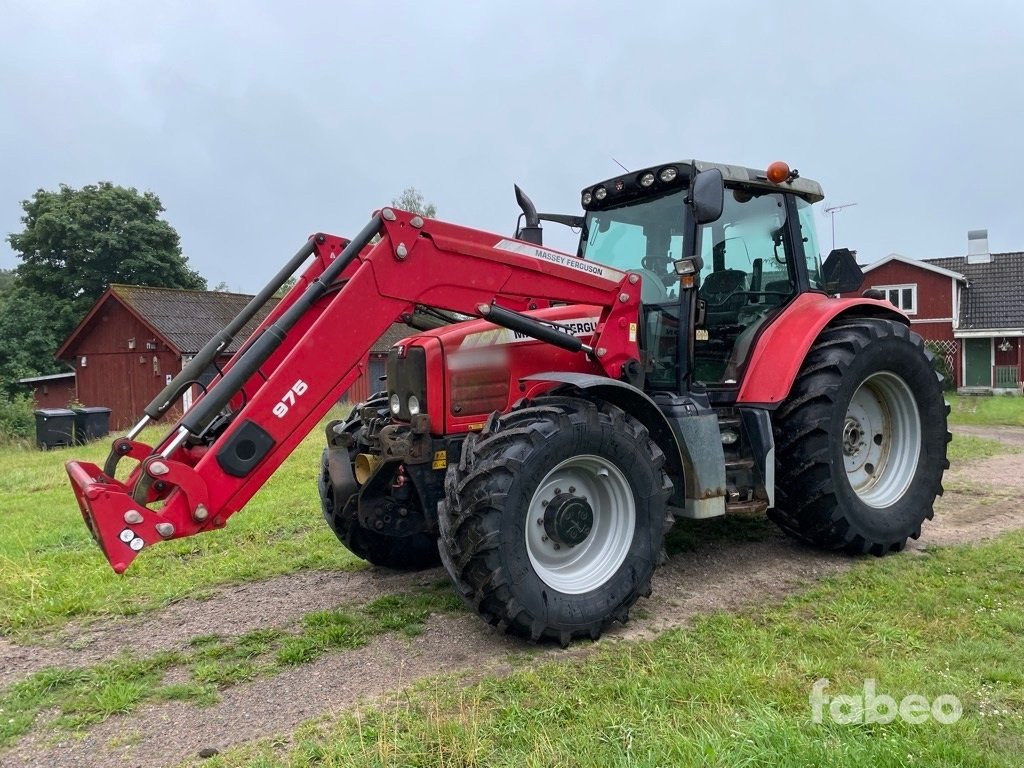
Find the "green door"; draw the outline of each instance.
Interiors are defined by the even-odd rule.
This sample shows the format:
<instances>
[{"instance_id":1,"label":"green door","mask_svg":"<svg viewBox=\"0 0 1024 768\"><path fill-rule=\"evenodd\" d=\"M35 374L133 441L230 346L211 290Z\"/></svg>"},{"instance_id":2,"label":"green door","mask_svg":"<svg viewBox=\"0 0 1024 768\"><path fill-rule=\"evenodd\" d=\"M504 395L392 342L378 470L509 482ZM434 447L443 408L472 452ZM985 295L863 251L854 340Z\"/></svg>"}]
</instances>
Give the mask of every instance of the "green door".
<instances>
[{"instance_id":1,"label":"green door","mask_svg":"<svg viewBox=\"0 0 1024 768\"><path fill-rule=\"evenodd\" d=\"M965 368L964 387L991 387L992 340L988 338L980 339L964 339Z\"/></svg>"}]
</instances>

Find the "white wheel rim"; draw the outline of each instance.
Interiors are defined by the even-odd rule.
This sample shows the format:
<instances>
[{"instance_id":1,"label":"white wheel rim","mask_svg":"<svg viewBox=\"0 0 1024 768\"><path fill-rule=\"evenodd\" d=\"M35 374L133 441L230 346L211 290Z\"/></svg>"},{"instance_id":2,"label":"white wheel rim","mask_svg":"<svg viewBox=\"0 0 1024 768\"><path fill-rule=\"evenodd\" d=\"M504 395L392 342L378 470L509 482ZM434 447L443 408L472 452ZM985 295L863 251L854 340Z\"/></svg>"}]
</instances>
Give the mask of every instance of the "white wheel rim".
<instances>
[{"instance_id":1,"label":"white wheel rim","mask_svg":"<svg viewBox=\"0 0 1024 768\"><path fill-rule=\"evenodd\" d=\"M525 527L527 553L536 574L547 586L567 594L580 594L592 591L606 583L620 568L630 549L635 529L636 507L630 482L617 466L605 458L593 455L577 455L558 464L541 480L530 502ZM545 511L559 493L584 500L592 511L592 525L585 539L573 545L561 544L548 535L549 527L545 526Z\"/></svg>"},{"instance_id":2,"label":"white wheel rim","mask_svg":"<svg viewBox=\"0 0 1024 768\"><path fill-rule=\"evenodd\" d=\"M847 411L841 437L844 465L850 485L863 503L875 508L886 508L897 502L905 494L915 475L921 452L922 434L916 399L904 379L890 372L879 372L866 379L854 393Z\"/></svg>"}]
</instances>

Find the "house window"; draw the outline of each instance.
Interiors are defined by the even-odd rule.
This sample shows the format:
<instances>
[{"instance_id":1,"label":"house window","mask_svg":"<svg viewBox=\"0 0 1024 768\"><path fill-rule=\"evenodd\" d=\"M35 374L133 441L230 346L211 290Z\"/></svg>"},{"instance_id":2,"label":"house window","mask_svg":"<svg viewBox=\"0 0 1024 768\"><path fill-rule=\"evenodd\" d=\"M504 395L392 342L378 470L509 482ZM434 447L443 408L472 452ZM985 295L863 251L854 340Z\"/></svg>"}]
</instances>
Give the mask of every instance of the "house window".
<instances>
[{"instance_id":1,"label":"house window","mask_svg":"<svg viewBox=\"0 0 1024 768\"><path fill-rule=\"evenodd\" d=\"M873 286L873 289L883 292L887 300L895 306L908 314L916 314L916 303L917 285L915 284L901 285Z\"/></svg>"}]
</instances>

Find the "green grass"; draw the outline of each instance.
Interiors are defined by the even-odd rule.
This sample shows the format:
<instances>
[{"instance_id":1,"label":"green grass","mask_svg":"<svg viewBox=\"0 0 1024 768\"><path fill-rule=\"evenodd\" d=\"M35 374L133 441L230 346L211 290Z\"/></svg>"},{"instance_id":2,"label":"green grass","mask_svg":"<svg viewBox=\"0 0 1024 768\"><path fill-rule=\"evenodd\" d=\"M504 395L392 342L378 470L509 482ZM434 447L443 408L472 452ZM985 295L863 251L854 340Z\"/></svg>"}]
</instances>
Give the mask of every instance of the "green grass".
<instances>
[{"instance_id":1,"label":"green grass","mask_svg":"<svg viewBox=\"0 0 1024 768\"><path fill-rule=\"evenodd\" d=\"M1020 453L1019 449L1015 446L993 439L961 434L955 434L947 449L947 457L951 463L989 458L996 455L1008 453Z\"/></svg>"},{"instance_id":2,"label":"green grass","mask_svg":"<svg viewBox=\"0 0 1024 768\"><path fill-rule=\"evenodd\" d=\"M0 747L10 744L33 728L44 711L57 711L51 725L61 728L79 728L100 722L115 714L131 712L144 702L183 700L204 707L218 701L217 691L260 677L271 676L288 667L310 662L327 652L360 648L376 636L396 631L410 638L422 632L425 620L433 613L450 613L463 608L446 581L408 593L384 596L364 605L307 614L296 632L260 628L233 639L210 635L193 638L187 650L139 658L128 655L87 668L47 668L0 692ZM165 675L176 669L187 672L188 682L164 682Z\"/></svg>"},{"instance_id":3,"label":"green grass","mask_svg":"<svg viewBox=\"0 0 1024 768\"><path fill-rule=\"evenodd\" d=\"M308 725L287 738L229 750L207 763L212 768L243 766L552 766L628 765L761 766L1019 766L1024 747L1024 606L1024 534L1017 533L983 546L952 548L861 562L850 571L778 606L699 618L692 630L673 630L650 642L605 644L582 658L547 663L469 685L451 676L423 683L389 703ZM876 680L876 692L894 697L955 695L964 704L963 718L951 726L935 722L843 725L830 720L813 723L809 698L815 680L828 678L830 695L862 693L865 679Z\"/></svg>"},{"instance_id":4,"label":"green grass","mask_svg":"<svg viewBox=\"0 0 1024 768\"><path fill-rule=\"evenodd\" d=\"M949 418L950 424L958 424L992 426L1006 425L1015 426L1024 426L1024 397L1000 395L992 396L964 396L947 393L946 398L951 407Z\"/></svg>"},{"instance_id":5,"label":"green grass","mask_svg":"<svg viewBox=\"0 0 1024 768\"><path fill-rule=\"evenodd\" d=\"M0 450L0 634L30 635L74 619L133 614L165 605L172 601L201 594L210 587L310 569L339 570L362 568L364 564L345 550L322 521L315 483L323 441L322 430L315 429L241 512L232 517L225 529L162 544L144 552L123 576L115 575L87 532L62 464L72 458L103 464L109 442L45 452L7 447ZM142 438L159 439L163 430L149 430Z\"/></svg>"}]
</instances>

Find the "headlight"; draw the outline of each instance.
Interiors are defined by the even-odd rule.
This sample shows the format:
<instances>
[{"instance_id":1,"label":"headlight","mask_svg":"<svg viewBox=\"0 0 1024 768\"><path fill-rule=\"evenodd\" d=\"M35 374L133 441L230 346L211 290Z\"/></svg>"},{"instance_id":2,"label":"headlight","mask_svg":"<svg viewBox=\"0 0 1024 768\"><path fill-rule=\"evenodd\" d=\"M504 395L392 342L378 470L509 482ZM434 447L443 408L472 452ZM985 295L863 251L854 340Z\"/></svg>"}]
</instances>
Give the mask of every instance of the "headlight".
<instances>
[{"instance_id":1,"label":"headlight","mask_svg":"<svg viewBox=\"0 0 1024 768\"><path fill-rule=\"evenodd\" d=\"M401 401L399 396L397 393L390 396L389 405L391 413L396 416L400 413L401 407Z\"/></svg>"},{"instance_id":2,"label":"headlight","mask_svg":"<svg viewBox=\"0 0 1024 768\"><path fill-rule=\"evenodd\" d=\"M654 184L655 178L654 174L651 172L646 172L640 177L639 182L640 185L645 188L652 186Z\"/></svg>"},{"instance_id":3,"label":"headlight","mask_svg":"<svg viewBox=\"0 0 1024 768\"><path fill-rule=\"evenodd\" d=\"M420 406L418 398L414 395L410 395L408 399L407 403L410 416L416 416L420 411ZM395 397L397 398L397 394Z\"/></svg>"},{"instance_id":4,"label":"headlight","mask_svg":"<svg viewBox=\"0 0 1024 768\"><path fill-rule=\"evenodd\" d=\"M587 191L582 194L582 202L583 206L591 205L592 200L592 196L591 192Z\"/></svg>"},{"instance_id":5,"label":"headlight","mask_svg":"<svg viewBox=\"0 0 1024 768\"><path fill-rule=\"evenodd\" d=\"M600 201L604 200L607 196L607 189L602 186L594 190L594 198Z\"/></svg>"},{"instance_id":6,"label":"headlight","mask_svg":"<svg viewBox=\"0 0 1024 768\"><path fill-rule=\"evenodd\" d=\"M676 168L671 166L669 166L660 170L658 177L664 183L668 183L676 179L678 172Z\"/></svg>"}]
</instances>

